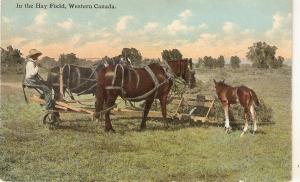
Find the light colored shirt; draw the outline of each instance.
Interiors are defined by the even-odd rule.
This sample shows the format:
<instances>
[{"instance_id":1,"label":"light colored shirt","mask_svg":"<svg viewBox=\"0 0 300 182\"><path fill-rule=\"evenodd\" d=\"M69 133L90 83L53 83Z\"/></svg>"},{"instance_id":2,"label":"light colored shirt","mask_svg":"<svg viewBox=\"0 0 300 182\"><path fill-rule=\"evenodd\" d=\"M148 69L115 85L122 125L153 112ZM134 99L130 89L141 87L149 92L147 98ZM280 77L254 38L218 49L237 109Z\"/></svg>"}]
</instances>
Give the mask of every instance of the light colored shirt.
<instances>
[{"instance_id":1,"label":"light colored shirt","mask_svg":"<svg viewBox=\"0 0 300 182\"><path fill-rule=\"evenodd\" d=\"M33 59L29 58L25 61L27 61L26 64L26 72L25 79L31 78L35 76L38 72L38 67Z\"/></svg>"}]
</instances>

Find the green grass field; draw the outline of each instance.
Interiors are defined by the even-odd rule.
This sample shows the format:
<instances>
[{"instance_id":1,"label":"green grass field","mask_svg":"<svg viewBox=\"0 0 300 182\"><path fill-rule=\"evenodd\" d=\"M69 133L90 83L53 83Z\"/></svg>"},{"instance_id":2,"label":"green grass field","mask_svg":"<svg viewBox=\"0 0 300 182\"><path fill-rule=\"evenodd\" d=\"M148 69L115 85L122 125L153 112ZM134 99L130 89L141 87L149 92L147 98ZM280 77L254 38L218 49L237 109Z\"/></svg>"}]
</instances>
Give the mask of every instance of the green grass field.
<instances>
[{"instance_id":1,"label":"green grass field","mask_svg":"<svg viewBox=\"0 0 300 182\"><path fill-rule=\"evenodd\" d=\"M43 112L38 104L26 105L20 88L1 85L0 167L0 178L4 180L21 181L130 181L237 181L287 181L291 179L291 67L285 67L278 70L258 70L244 65L241 69L234 70L230 68L209 70L201 68L197 70L197 79L202 81L201 86L206 94L214 94L212 78L221 79L225 78L228 83L234 85L244 84L255 90L259 98L272 107L273 111L274 124L258 125L258 132L255 136L249 132L242 138L238 137L242 130L238 129L229 134L225 134L224 128L211 125L192 125L188 123L170 124L170 128L165 128L161 121L148 120L147 130L142 132L138 131L140 124L140 119L128 120L112 120L116 133L104 133L104 123L91 122L89 116L77 114L61 116L64 121L58 129L50 130L41 123ZM7 82L11 83L21 80L21 76L8 74L1 77L2 83Z\"/></svg>"}]
</instances>

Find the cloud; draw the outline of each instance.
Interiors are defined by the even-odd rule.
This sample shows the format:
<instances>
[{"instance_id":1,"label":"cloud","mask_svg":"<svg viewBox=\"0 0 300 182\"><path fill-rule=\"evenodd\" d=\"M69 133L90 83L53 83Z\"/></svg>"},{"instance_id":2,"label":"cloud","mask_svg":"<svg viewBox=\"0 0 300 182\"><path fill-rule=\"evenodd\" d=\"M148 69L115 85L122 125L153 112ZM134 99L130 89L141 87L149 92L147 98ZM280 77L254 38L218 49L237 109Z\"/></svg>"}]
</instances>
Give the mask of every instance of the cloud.
<instances>
[{"instance_id":1,"label":"cloud","mask_svg":"<svg viewBox=\"0 0 300 182\"><path fill-rule=\"evenodd\" d=\"M188 9L185 10L179 14L179 17L183 19L187 18L188 17L192 16L192 12Z\"/></svg>"},{"instance_id":2,"label":"cloud","mask_svg":"<svg viewBox=\"0 0 300 182\"><path fill-rule=\"evenodd\" d=\"M274 14L276 15L273 15L273 29L279 29L281 27L283 19L283 17L278 14Z\"/></svg>"},{"instance_id":3,"label":"cloud","mask_svg":"<svg viewBox=\"0 0 300 182\"><path fill-rule=\"evenodd\" d=\"M242 29L241 34L245 36L249 36L254 33L254 30L253 29L249 29L247 28L243 30Z\"/></svg>"},{"instance_id":4,"label":"cloud","mask_svg":"<svg viewBox=\"0 0 300 182\"><path fill-rule=\"evenodd\" d=\"M45 26L46 22L45 20L48 15L46 11L39 11L39 12L35 17L33 22L29 26L25 27L25 31L26 30L29 32L40 32L38 33L45 31L42 27Z\"/></svg>"},{"instance_id":5,"label":"cloud","mask_svg":"<svg viewBox=\"0 0 300 182\"><path fill-rule=\"evenodd\" d=\"M45 24L45 19L47 16L47 12L45 11L40 11L38 15L34 18L34 21L35 25L41 25Z\"/></svg>"},{"instance_id":6,"label":"cloud","mask_svg":"<svg viewBox=\"0 0 300 182\"><path fill-rule=\"evenodd\" d=\"M222 28L225 33L233 33L234 30L235 32L235 28L236 30L238 26L234 23L232 22L227 21L229 22L226 22L224 23Z\"/></svg>"},{"instance_id":7,"label":"cloud","mask_svg":"<svg viewBox=\"0 0 300 182\"><path fill-rule=\"evenodd\" d=\"M217 35L212 33L204 33L200 34L200 39L198 40L205 41L212 41L216 39L217 37Z\"/></svg>"},{"instance_id":8,"label":"cloud","mask_svg":"<svg viewBox=\"0 0 300 182\"><path fill-rule=\"evenodd\" d=\"M106 27L96 30L91 31L93 32L85 33L76 33L71 36L69 40L70 40L71 45L72 45L75 47L83 47L84 45L94 41L101 40L106 40L108 41L114 38L114 36Z\"/></svg>"},{"instance_id":9,"label":"cloud","mask_svg":"<svg viewBox=\"0 0 300 182\"><path fill-rule=\"evenodd\" d=\"M27 42L27 39L23 37L14 37L4 40L2 40L3 44L10 45L14 46L12 47L17 47L21 46Z\"/></svg>"},{"instance_id":10,"label":"cloud","mask_svg":"<svg viewBox=\"0 0 300 182\"><path fill-rule=\"evenodd\" d=\"M158 28L159 24L158 22L147 22L149 23L145 24L144 29L145 32L149 32L154 30Z\"/></svg>"},{"instance_id":11,"label":"cloud","mask_svg":"<svg viewBox=\"0 0 300 182\"><path fill-rule=\"evenodd\" d=\"M290 56L287 58L290 58L292 50L292 17L291 13L284 15L277 12L272 17L272 27L264 32L264 41L277 46L278 48L277 55L282 55L286 57L286 55Z\"/></svg>"},{"instance_id":12,"label":"cloud","mask_svg":"<svg viewBox=\"0 0 300 182\"><path fill-rule=\"evenodd\" d=\"M208 27L209 26L205 23L200 24L198 25L198 29L207 29Z\"/></svg>"},{"instance_id":13,"label":"cloud","mask_svg":"<svg viewBox=\"0 0 300 182\"><path fill-rule=\"evenodd\" d=\"M122 16L124 17L120 17L116 25L116 31L119 32L120 32L126 29L129 22L129 21L133 19L133 16Z\"/></svg>"},{"instance_id":14,"label":"cloud","mask_svg":"<svg viewBox=\"0 0 300 182\"><path fill-rule=\"evenodd\" d=\"M279 48L277 54L288 58L291 54L291 49L289 46L291 42L291 13L286 14L274 13L270 18L270 27L263 31L252 29L254 27L243 27L236 22L226 21L218 24L218 29L212 29L216 26L212 22L208 23L198 22L191 24L190 18L194 13L187 9L180 12L165 25L160 20L146 22L139 27L129 30L131 23L138 18L129 15L120 17L115 23L105 28L101 27L93 22L86 22L82 24L76 23L71 19L66 19L55 22L48 21L47 16L47 12L39 11L32 21L27 32L22 29L22 34L15 35L11 33L14 37L5 36L5 43L16 45L23 51L32 48L39 48L47 55L52 56L56 56L63 52L73 52L84 57L101 57L106 55L111 56L118 55L123 47L135 47L141 51L144 57L160 57L161 50L166 49L178 48L185 56L194 58L206 56L212 56L216 57L222 54L226 59L233 55L237 55L244 59L249 46L258 41L264 41ZM15 23L15 19L2 16L2 21L7 23L13 21L11 24ZM137 19L142 21L144 19Z\"/></svg>"},{"instance_id":15,"label":"cloud","mask_svg":"<svg viewBox=\"0 0 300 182\"><path fill-rule=\"evenodd\" d=\"M12 22L12 19L8 17L4 16L2 16L2 22L8 24Z\"/></svg>"},{"instance_id":16,"label":"cloud","mask_svg":"<svg viewBox=\"0 0 300 182\"><path fill-rule=\"evenodd\" d=\"M168 31L173 35L174 35L179 32L185 32L194 30L194 27L186 25L183 21L179 20L173 20L172 23L167 26Z\"/></svg>"},{"instance_id":17,"label":"cloud","mask_svg":"<svg viewBox=\"0 0 300 182\"><path fill-rule=\"evenodd\" d=\"M275 36L279 36L283 34L291 34L291 15L289 12L285 17L279 14L279 13L275 13L272 18L273 22L272 24L272 28L266 31L266 36L268 36L270 38Z\"/></svg>"},{"instance_id":18,"label":"cloud","mask_svg":"<svg viewBox=\"0 0 300 182\"><path fill-rule=\"evenodd\" d=\"M81 42L83 35L81 34L76 34L72 36L71 39L71 44L74 45L75 45Z\"/></svg>"},{"instance_id":19,"label":"cloud","mask_svg":"<svg viewBox=\"0 0 300 182\"><path fill-rule=\"evenodd\" d=\"M58 22L57 25L57 26L66 30L68 30L72 28L74 24L72 19L69 18L69 19L62 22Z\"/></svg>"},{"instance_id":20,"label":"cloud","mask_svg":"<svg viewBox=\"0 0 300 182\"><path fill-rule=\"evenodd\" d=\"M13 30L15 26L13 22L13 19L5 16L1 16L3 17L0 19L2 19L0 33L3 38L8 38L15 37L15 35L12 35L11 32Z\"/></svg>"},{"instance_id":21,"label":"cloud","mask_svg":"<svg viewBox=\"0 0 300 182\"><path fill-rule=\"evenodd\" d=\"M191 26L188 26L186 23L187 18L191 16L192 14L193 13L189 10L187 9L183 11L178 15L179 17L179 18L172 21L166 28L171 35L174 35L180 32L187 32L195 30L195 27Z\"/></svg>"}]
</instances>

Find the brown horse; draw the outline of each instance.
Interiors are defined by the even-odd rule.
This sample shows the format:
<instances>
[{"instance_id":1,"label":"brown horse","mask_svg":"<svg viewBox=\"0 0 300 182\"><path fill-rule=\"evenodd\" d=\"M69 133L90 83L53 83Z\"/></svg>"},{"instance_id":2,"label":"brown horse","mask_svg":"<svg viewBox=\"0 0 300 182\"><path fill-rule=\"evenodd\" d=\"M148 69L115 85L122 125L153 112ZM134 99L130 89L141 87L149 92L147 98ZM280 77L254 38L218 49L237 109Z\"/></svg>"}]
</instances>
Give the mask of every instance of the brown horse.
<instances>
[{"instance_id":1,"label":"brown horse","mask_svg":"<svg viewBox=\"0 0 300 182\"><path fill-rule=\"evenodd\" d=\"M182 74L182 78L184 79L186 83L185 84L191 89L195 87L196 85L195 70L194 72L193 65L191 57L190 59L184 59L173 61L171 60L167 62L169 64L167 65L172 65L174 72L175 75L179 75Z\"/></svg>"},{"instance_id":2,"label":"brown horse","mask_svg":"<svg viewBox=\"0 0 300 182\"><path fill-rule=\"evenodd\" d=\"M168 61L168 66L166 63L164 66L160 63L154 63L142 68L133 68L119 64L115 65L110 65L97 71L97 76L96 107L96 118L100 118L100 112L113 106L118 96L122 97L124 100L135 101L133 102L145 100L145 103L142 118L141 129L146 129L146 119L154 99L159 99L163 118L165 119L167 114L166 107L168 95L173 83L173 76L181 77L186 81L186 77L188 70L188 60L180 60L178 61ZM105 130L108 131L113 130L110 118L110 110L105 113Z\"/></svg>"},{"instance_id":3,"label":"brown horse","mask_svg":"<svg viewBox=\"0 0 300 182\"><path fill-rule=\"evenodd\" d=\"M223 106L223 108L225 115L225 126L226 132L228 132L230 128L229 119L229 115L228 113L230 105L239 103L244 109L245 125L242 132L241 137L242 137L247 130L248 128L248 116L250 119L250 112L253 122L253 133L255 133L257 129L257 125L256 116L253 103L254 104L258 106L260 105L256 93L251 89L245 86L232 87L224 83L224 80L222 81L217 82L214 80L216 92Z\"/></svg>"}]
</instances>

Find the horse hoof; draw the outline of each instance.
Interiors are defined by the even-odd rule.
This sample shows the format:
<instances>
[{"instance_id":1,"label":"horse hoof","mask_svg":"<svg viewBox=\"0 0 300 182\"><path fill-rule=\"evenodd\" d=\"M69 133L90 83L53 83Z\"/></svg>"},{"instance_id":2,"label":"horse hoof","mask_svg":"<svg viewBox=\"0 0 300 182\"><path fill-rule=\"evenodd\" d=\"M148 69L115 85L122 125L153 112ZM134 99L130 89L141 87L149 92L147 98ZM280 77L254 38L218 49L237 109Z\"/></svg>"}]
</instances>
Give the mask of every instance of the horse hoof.
<instances>
[{"instance_id":1,"label":"horse hoof","mask_svg":"<svg viewBox=\"0 0 300 182\"><path fill-rule=\"evenodd\" d=\"M140 127L139 131L141 131L141 132L146 130L146 127Z\"/></svg>"},{"instance_id":2,"label":"horse hoof","mask_svg":"<svg viewBox=\"0 0 300 182\"><path fill-rule=\"evenodd\" d=\"M142 123L140 126L140 128L146 128L146 123Z\"/></svg>"},{"instance_id":3,"label":"horse hoof","mask_svg":"<svg viewBox=\"0 0 300 182\"><path fill-rule=\"evenodd\" d=\"M140 130L142 131L146 129L146 124L145 123L140 125Z\"/></svg>"},{"instance_id":4,"label":"horse hoof","mask_svg":"<svg viewBox=\"0 0 300 182\"><path fill-rule=\"evenodd\" d=\"M165 123L164 128L168 129L170 127L168 126L170 125L166 124Z\"/></svg>"},{"instance_id":5,"label":"horse hoof","mask_svg":"<svg viewBox=\"0 0 300 182\"><path fill-rule=\"evenodd\" d=\"M112 128L107 128L106 127L105 132L110 132L115 133L115 130Z\"/></svg>"},{"instance_id":6,"label":"horse hoof","mask_svg":"<svg viewBox=\"0 0 300 182\"><path fill-rule=\"evenodd\" d=\"M231 128L225 128L225 133L229 134L231 132Z\"/></svg>"}]
</instances>

